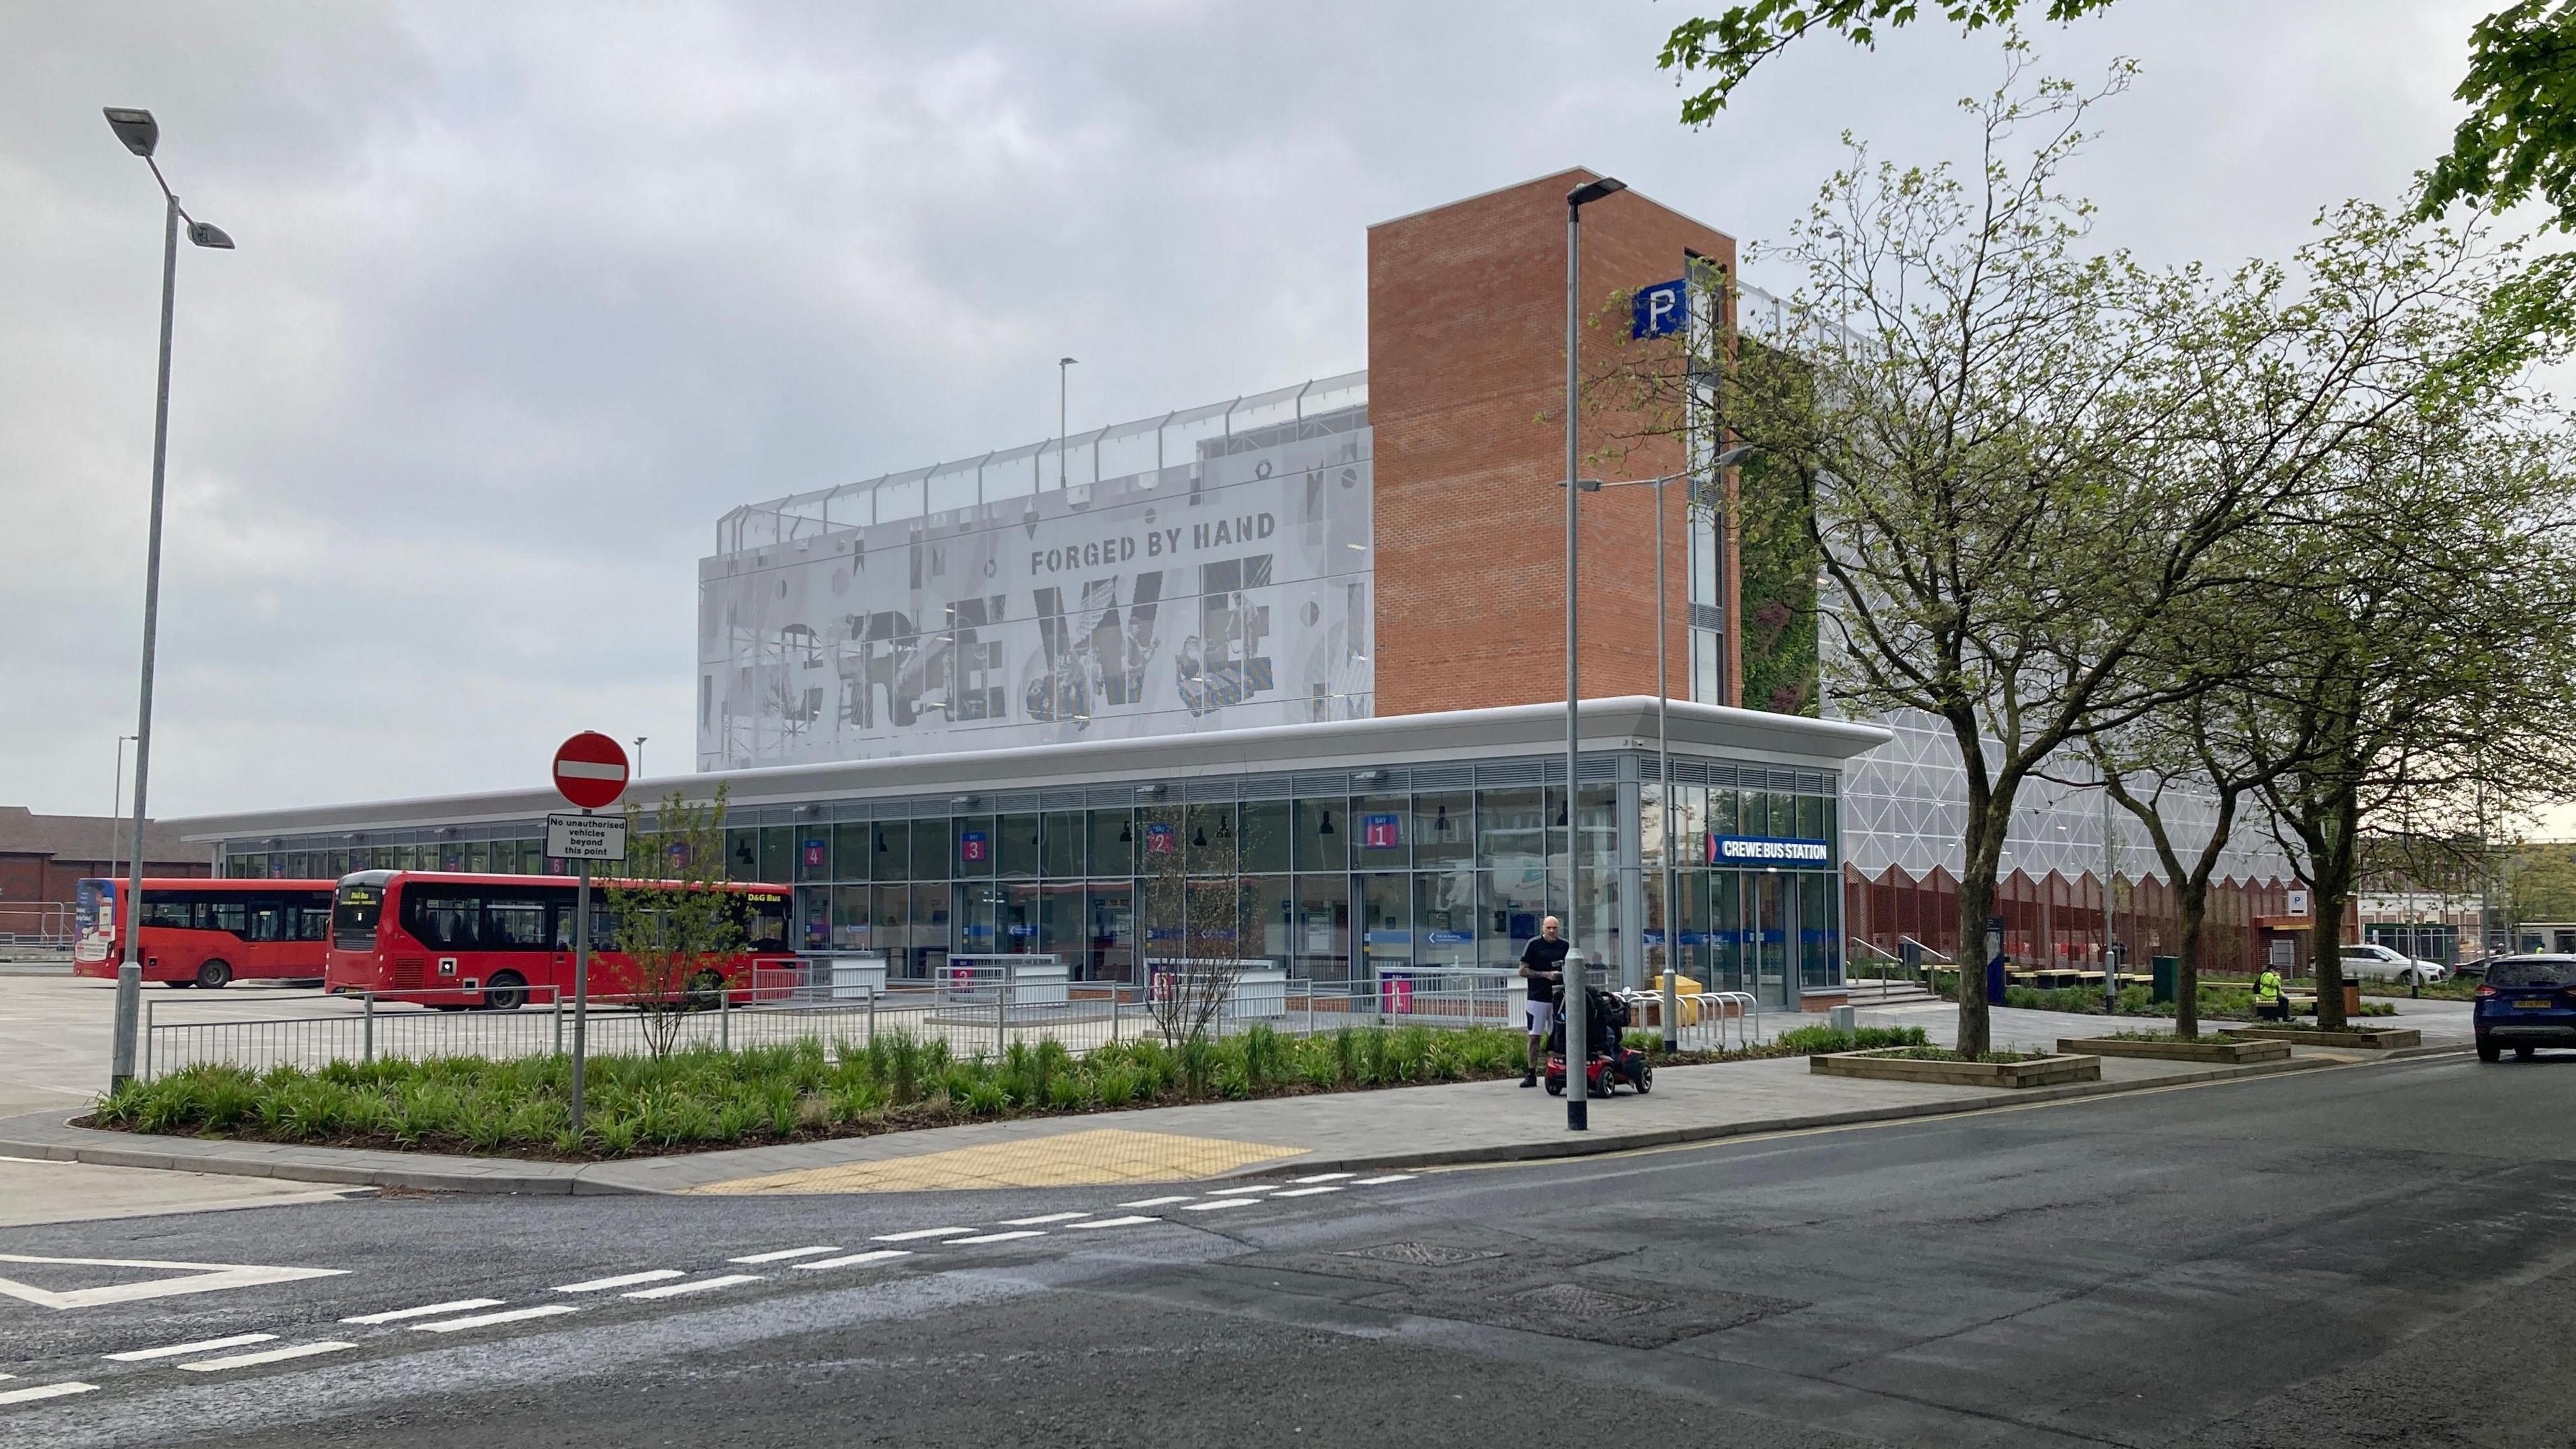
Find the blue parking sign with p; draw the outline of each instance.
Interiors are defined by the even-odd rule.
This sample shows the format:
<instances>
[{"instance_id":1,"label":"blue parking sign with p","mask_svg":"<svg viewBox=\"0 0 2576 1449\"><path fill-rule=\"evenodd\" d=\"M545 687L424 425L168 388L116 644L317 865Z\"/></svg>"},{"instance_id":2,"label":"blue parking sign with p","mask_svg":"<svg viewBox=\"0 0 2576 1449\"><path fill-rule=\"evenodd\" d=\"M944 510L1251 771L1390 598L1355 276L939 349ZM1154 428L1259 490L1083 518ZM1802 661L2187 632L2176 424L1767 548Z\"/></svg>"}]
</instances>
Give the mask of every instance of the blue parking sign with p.
<instances>
[{"instance_id":1,"label":"blue parking sign with p","mask_svg":"<svg viewBox=\"0 0 2576 1449\"><path fill-rule=\"evenodd\" d=\"M1680 330L1687 318L1687 278L1657 284L1639 289L1632 301L1632 339L1664 336Z\"/></svg>"}]
</instances>

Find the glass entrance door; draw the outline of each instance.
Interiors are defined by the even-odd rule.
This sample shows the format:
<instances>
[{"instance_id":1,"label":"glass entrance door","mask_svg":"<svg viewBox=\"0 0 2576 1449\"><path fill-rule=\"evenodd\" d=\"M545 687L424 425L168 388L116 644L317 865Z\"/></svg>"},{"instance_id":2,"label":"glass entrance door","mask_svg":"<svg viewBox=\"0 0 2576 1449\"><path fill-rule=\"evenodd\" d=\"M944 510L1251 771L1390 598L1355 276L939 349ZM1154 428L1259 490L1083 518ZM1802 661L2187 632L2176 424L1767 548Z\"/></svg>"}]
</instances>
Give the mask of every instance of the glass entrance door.
<instances>
[{"instance_id":1,"label":"glass entrance door","mask_svg":"<svg viewBox=\"0 0 2576 1449\"><path fill-rule=\"evenodd\" d=\"M1754 886L1748 933L1753 940L1752 963L1755 984L1750 988L1766 1005L1789 1006L1789 950L1798 930L1796 876L1778 872L1763 872L1749 877Z\"/></svg>"}]
</instances>

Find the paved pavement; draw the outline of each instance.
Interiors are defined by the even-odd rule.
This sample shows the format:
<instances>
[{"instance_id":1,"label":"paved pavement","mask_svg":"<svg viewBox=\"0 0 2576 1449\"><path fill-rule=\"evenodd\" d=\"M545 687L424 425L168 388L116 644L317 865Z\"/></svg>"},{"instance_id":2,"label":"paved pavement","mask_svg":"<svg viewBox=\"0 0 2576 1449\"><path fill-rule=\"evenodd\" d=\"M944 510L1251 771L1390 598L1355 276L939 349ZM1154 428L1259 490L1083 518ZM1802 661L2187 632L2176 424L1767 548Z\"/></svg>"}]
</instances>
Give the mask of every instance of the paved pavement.
<instances>
[{"instance_id":1,"label":"paved pavement","mask_svg":"<svg viewBox=\"0 0 2576 1449\"><path fill-rule=\"evenodd\" d=\"M505 1198L418 1194L125 1222L0 1229L0 1344L0 1446L366 1444L386 1449L662 1444L1159 1445L1381 1444L2104 1445L2565 1444L2576 1393L2576 1054L2491 1066L2453 1055L1556 1163L1148 1190L1115 1186L837 1195Z\"/></svg>"},{"instance_id":2,"label":"paved pavement","mask_svg":"<svg viewBox=\"0 0 2576 1449\"><path fill-rule=\"evenodd\" d=\"M2005 1106L2319 1067L2356 1056L2302 1049L2291 1062L2234 1067L2108 1058L2096 1083L2012 1090L1815 1076L1804 1057L1665 1069L1648 1097L1625 1094L1592 1104L1589 1133L1567 1132L1564 1103L1511 1079L1003 1121L799 1144L629 1159L582 1165L108 1133L67 1127L58 1113L0 1122L0 1153L270 1175L316 1181L509 1193L801 1193L1166 1181L1578 1155L1769 1131Z\"/></svg>"},{"instance_id":3,"label":"paved pavement","mask_svg":"<svg viewBox=\"0 0 2576 1449\"><path fill-rule=\"evenodd\" d=\"M135 1217L292 1203L336 1200L355 1189L300 1181L0 1157L0 1227Z\"/></svg>"},{"instance_id":4,"label":"paved pavement","mask_svg":"<svg viewBox=\"0 0 2576 1449\"><path fill-rule=\"evenodd\" d=\"M114 982L49 972L42 975L0 975L0 1117L58 1105L82 1106L106 1086L111 1056ZM217 992L179 991L147 983L143 995L160 1013L183 1012L189 1019L239 1020L293 1014L347 1015L355 1009L350 1003L309 991L255 983L239 983Z\"/></svg>"}]
</instances>

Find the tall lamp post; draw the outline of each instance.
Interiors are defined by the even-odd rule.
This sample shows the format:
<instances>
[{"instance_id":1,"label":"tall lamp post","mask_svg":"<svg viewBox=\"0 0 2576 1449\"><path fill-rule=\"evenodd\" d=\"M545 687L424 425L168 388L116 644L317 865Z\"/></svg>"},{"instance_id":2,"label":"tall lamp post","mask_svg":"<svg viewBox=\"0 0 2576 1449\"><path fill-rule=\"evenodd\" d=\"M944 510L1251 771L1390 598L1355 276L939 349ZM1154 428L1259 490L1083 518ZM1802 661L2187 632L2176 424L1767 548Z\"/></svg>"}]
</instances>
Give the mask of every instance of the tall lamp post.
<instances>
[{"instance_id":1,"label":"tall lamp post","mask_svg":"<svg viewBox=\"0 0 2576 1449\"><path fill-rule=\"evenodd\" d=\"M1580 185L1567 193L1566 388L1564 421L1566 518L1565 551L1566 782L1565 806L1568 869L1565 917L1567 939L1574 940L1578 811L1579 739L1579 626L1578 591L1579 558L1579 380L1581 216L1582 208L1626 189L1623 181L1605 177ZM1570 1131L1588 1130L1586 1054L1588 972L1583 965L1582 943L1576 940L1567 955L1566 1032L1572 1065L1567 1074L1567 1126Z\"/></svg>"},{"instance_id":2,"label":"tall lamp post","mask_svg":"<svg viewBox=\"0 0 2576 1449\"><path fill-rule=\"evenodd\" d=\"M153 160L158 136L157 123L147 110L109 107L103 113L115 136L134 154L146 160L165 197L165 249L162 279L158 367L136 751L136 782L132 801L133 845L124 904L124 950L119 968L114 1020L112 1086L129 1080L134 1074L141 977L138 941L152 712L163 511L176 252L181 220L186 220L188 241L203 248L232 249L235 243L221 229L187 215Z\"/></svg>"},{"instance_id":3,"label":"tall lamp post","mask_svg":"<svg viewBox=\"0 0 2576 1449\"><path fill-rule=\"evenodd\" d=\"M107 877L112 880L117 873L117 864L121 848L120 840L124 796L122 782L122 769L126 745L136 738L130 735L119 735L116 744L116 761L111 804L111 838L107 861Z\"/></svg>"},{"instance_id":4,"label":"tall lamp post","mask_svg":"<svg viewBox=\"0 0 2576 1449\"><path fill-rule=\"evenodd\" d=\"M633 741L636 750L634 766L634 777L640 781L643 777L644 746L648 737L638 736Z\"/></svg>"},{"instance_id":5,"label":"tall lamp post","mask_svg":"<svg viewBox=\"0 0 2576 1449\"><path fill-rule=\"evenodd\" d=\"M1698 476L1688 471L1654 478L1606 483L1591 479L1580 480L1579 491L1598 492L1605 488L1650 487L1655 489L1656 617L1661 856L1665 965L1661 978L1663 1042L1668 1055L1678 1048L1678 992L1673 954L1678 938L1674 837L1668 719L1668 598L1663 488L1668 484ZM1711 476L1720 476L1756 451L1748 445L1722 451L1707 468Z\"/></svg>"},{"instance_id":6,"label":"tall lamp post","mask_svg":"<svg viewBox=\"0 0 2576 1449\"><path fill-rule=\"evenodd\" d=\"M1068 487L1067 463L1069 415L1068 404L1068 367L1078 364L1078 359L1066 355L1059 359L1059 489Z\"/></svg>"}]
</instances>

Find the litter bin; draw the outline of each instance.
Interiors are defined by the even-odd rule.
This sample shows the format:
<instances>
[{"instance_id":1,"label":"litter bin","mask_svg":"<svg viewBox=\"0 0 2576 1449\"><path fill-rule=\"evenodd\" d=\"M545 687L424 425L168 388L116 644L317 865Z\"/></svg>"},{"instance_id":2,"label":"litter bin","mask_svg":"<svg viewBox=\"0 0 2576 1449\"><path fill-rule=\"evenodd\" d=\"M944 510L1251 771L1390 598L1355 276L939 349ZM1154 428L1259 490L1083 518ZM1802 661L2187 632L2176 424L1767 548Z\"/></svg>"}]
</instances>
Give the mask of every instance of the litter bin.
<instances>
[{"instance_id":1,"label":"litter bin","mask_svg":"<svg viewBox=\"0 0 2576 1449\"><path fill-rule=\"evenodd\" d=\"M2159 1004L2177 1001L2179 985L2179 960L2178 956L2158 955L2152 958L2152 969L2151 1001Z\"/></svg>"}]
</instances>

